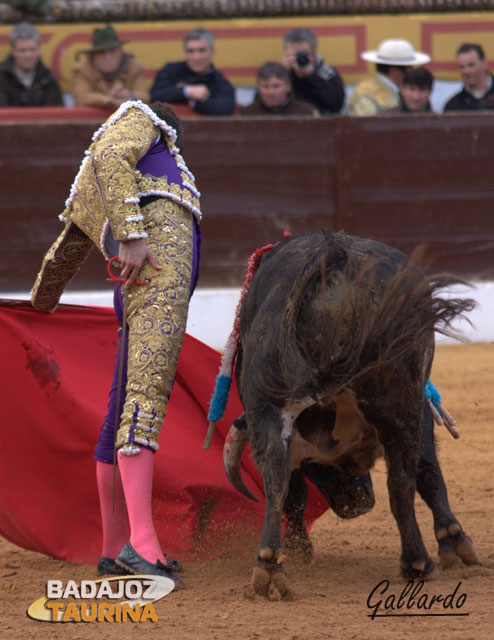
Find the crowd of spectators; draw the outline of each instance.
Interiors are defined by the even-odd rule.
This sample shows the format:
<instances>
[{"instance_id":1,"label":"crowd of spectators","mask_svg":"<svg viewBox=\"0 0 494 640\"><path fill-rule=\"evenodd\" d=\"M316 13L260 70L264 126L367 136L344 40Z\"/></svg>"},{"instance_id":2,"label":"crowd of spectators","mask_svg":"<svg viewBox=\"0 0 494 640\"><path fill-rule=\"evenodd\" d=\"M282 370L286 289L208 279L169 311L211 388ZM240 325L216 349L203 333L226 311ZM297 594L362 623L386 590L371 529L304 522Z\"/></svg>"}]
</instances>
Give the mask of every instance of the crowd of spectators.
<instances>
[{"instance_id":1,"label":"crowd of spectators","mask_svg":"<svg viewBox=\"0 0 494 640\"><path fill-rule=\"evenodd\" d=\"M375 73L357 84L345 105L345 85L338 71L325 61L318 52L318 39L309 29L295 28L284 36L281 62L268 61L257 72L255 95L251 104L241 107L235 103L235 88L213 64L215 49L213 33L202 28L190 30L183 39L185 60L166 63L158 72L149 92L143 68L133 55L122 48L128 41L121 40L111 25L93 30L91 48L77 53L72 72L72 95L76 106L91 106L113 108L130 99L186 104L195 112L206 115L293 115L328 116L341 113L356 116L369 116L381 114L408 114L432 111L430 98L434 81L432 74L423 66L431 61L429 54L415 51L410 43L402 39L387 39L381 42L376 50L365 51L360 54L364 60L375 64ZM16 24L9 35L10 53L0 65L0 107L45 106L59 106L63 104L62 93L55 77L43 63L40 56L41 37L38 31L26 21ZM494 84L481 44L464 43L457 50L458 67L464 87L447 101L443 111L494 110Z\"/></svg>"}]
</instances>

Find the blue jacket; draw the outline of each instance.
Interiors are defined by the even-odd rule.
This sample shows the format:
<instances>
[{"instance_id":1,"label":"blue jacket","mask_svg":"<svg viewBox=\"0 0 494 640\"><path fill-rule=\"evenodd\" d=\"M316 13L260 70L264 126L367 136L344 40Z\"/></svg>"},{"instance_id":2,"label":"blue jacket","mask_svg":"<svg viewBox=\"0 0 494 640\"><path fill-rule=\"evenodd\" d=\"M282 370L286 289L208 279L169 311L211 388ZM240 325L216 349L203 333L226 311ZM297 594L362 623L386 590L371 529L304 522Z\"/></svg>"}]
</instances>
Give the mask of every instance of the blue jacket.
<instances>
[{"instance_id":1,"label":"blue jacket","mask_svg":"<svg viewBox=\"0 0 494 640\"><path fill-rule=\"evenodd\" d=\"M209 115L229 115L233 112L235 105L235 94L233 86L221 73L213 67L208 73L198 75L191 71L185 62L167 63L158 73L151 89L151 101L158 101L172 103L187 103L197 112ZM184 94L183 85L205 84L210 91L210 97L204 102L189 100Z\"/></svg>"}]
</instances>

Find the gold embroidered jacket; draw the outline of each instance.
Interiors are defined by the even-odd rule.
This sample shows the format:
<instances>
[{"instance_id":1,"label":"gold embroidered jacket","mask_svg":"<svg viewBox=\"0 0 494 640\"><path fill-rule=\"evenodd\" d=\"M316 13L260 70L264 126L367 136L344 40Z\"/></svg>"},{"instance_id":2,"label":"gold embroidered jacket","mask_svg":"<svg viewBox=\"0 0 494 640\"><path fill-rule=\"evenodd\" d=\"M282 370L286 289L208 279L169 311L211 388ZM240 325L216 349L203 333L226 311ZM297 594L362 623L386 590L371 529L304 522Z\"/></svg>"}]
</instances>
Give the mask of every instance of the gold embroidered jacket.
<instances>
[{"instance_id":1,"label":"gold embroidered jacket","mask_svg":"<svg viewBox=\"0 0 494 640\"><path fill-rule=\"evenodd\" d=\"M95 133L72 186L65 210L59 217L67 226L46 254L32 293L32 304L39 309L51 310L55 307L64 288L79 269L94 244L100 248L105 258L109 259L105 246L105 239L110 227L116 242L148 237L142 225L143 218L139 206L140 197L158 195L178 203L190 211L200 220L202 216L194 177L187 167L175 144L176 131L160 118L146 105L139 101L130 101L123 104ZM136 168L137 163L145 154L153 141L162 133L180 172L182 185L170 183L166 176L157 178L148 174L142 175ZM83 231L91 241L75 233L71 222Z\"/></svg>"},{"instance_id":2,"label":"gold embroidered jacket","mask_svg":"<svg viewBox=\"0 0 494 640\"><path fill-rule=\"evenodd\" d=\"M190 210L200 219L199 194L195 188L194 179L174 144L176 132L156 116L152 110L141 102L125 102L93 136L93 142L87 151L66 203L66 208L59 218L66 222L72 221L90 237L107 258L104 242L110 224L116 241L146 237L138 204L141 197L147 195L161 195L178 202ZM167 144L179 167L184 187L168 183L166 176L159 178L141 174L136 168L138 161L143 157L153 141L163 130L166 134Z\"/></svg>"},{"instance_id":3,"label":"gold embroidered jacket","mask_svg":"<svg viewBox=\"0 0 494 640\"><path fill-rule=\"evenodd\" d=\"M394 107L399 104L399 94L378 75L362 80L355 88L354 93L350 96L347 109L348 113L354 116L373 116L382 110Z\"/></svg>"}]
</instances>

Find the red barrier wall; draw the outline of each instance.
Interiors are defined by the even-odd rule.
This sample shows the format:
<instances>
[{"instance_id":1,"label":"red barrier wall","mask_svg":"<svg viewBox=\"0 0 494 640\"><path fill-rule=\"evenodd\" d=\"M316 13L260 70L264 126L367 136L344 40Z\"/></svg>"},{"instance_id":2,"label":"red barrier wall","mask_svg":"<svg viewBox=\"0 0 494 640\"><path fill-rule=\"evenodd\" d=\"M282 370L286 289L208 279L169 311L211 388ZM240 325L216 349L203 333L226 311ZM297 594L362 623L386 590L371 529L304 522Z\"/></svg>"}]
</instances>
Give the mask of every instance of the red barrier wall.
<instances>
[{"instance_id":1,"label":"red barrier wall","mask_svg":"<svg viewBox=\"0 0 494 640\"><path fill-rule=\"evenodd\" d=\"M279 239L285 229L294 232L317 229L323 226L385 241L409 253L420 244L426 244L425 257L433 261L429 270L448 270L465 277L493 278L494 274L494 232L492 167L494 163L494 118L489 114L442 115L351 119L346 117L307 119L196 118L183 120L185 141L184 154L202 193L204 246L200 286L236 286L242 281L247 257L257 247ZM45 251L61 229L58 217L97 122L0 122L0 161L2 168L2 198L0 204L0 291L30 289ZM96 249L70 288L99 288L104 286L105 266Z\"/></svg>"}]
</instances>

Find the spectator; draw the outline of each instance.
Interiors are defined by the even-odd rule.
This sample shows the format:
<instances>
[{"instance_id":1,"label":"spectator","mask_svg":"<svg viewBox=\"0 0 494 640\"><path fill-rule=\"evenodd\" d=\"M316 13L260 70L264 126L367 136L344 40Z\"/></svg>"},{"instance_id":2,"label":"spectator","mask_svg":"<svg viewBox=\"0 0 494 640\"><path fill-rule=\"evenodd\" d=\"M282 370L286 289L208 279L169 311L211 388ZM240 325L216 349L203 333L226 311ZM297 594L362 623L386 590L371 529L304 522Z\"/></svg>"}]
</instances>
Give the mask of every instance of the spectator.
<instances>
[{"instance_id":1,"label":"spectator","mask_svg":"<svg viewBox=\"0 0 494 640\"><path fill-rule=\"evenodd\" d=\"M457 52L458 67L464 83L463 89L449 100L444 107L444 111L483 110L494 110L494 94L493 77L488 69L483 48L478 44L465 43L460 46Z\"/></svg>"},{"instance_id":2,"label":"spectator","mask_svg":"<svg viewBox=\"0 0 494 640\"><path fill-rule=\"evenodd\" d=\"M303 28L296 28L285 35L283 42L284 47L283 64L290 74L291 83L295 99L311 103L323 115L338 113L343 106L345 95L344 84L338 72L326 63L317 52L317 38L310 30Z\"/></svg>"},{"instance_id":3,"label":"spectator","mask_svg":"<svg viewBox=\"0 0 494 640\"><path fill-rule=\"evenodd\" d=\"M402 83L400 97L400 104L396 107L382 111L381 114L396 114L401 113L410 114L430 112L432 111L430 100L434 78L431 72L423 67L407 69Z\"/></svg>"},{"instance_id":4,"label":"spectator","mask_svg":"<svg viewBox=\"0 0 494 640\"><path fill-rule=\"evenodd\" d=\"M274 62L266 62L259 70L257 76L257 94L254 102L250 105L241 109L240 115L318 115L317 109L308 103L300 101L294 99L290 82L290 77L289 73L281 64Z\"/></svg>"},{"instance_id":5,"label":"spectator","mask_svg":"<svg viewBox=\"0 0 494 640\"><path fill-rule=\"evenodd\" d=\"M166 64L158 73L151 90L151 101L160 101L170 103L188 103L191 108L199 113L207 115L230 115L235 109L235 94L233 86L214 66L212 62L214 54L214 37L208 30L199 28L188 32L184 38L185 61Z\"/></svg>"},{"instance_id":6,"label":"spectator","mask_svg":"<svg viewBox=\"0 0 494 640\"><path fill-rule=\"evenodd\" d=\"M376 63L376 73L373 77L362 80L356 87L348 102L348 112L355 116L373 116L383 110L399 106L400 91L405 73L410 66L429 63L431 59L427 54L415 51L413 47L408 41L400 39L389 39L381 42L377 50L363 52L361 56L364 60Z\"/></svg>"},{"instance_id":7,"label":"spectator","mask_svg":"<svg viewBox=\"0 0 494 640\"><path fill-rule=\"evenodd\" d=\"M101 28L96 28L93 32L93 45L91 49L81 52L85 54L81 59L77 56L73 72L73 90L76 106L87 106L106 107L114 109L127 100L140 100L146 103L149 99L142 67L132 55L123 51L122 47L127 41L121 41L111 24Z\"/></svg>"},{"instance_id":8,"label":"spectator","mask_svg":"<svg viewBox=\"0 0 494 640\"><path fill-rule=\"evenodd\" d=\"M63 106L61 91L57 81L51 72L43 63L40 58L40 51L41 37L38 31L27 22L19 22L8 35L11 49L9 55L0 65L0 107L53 106Z\"/></svg>"}]
</instances>

